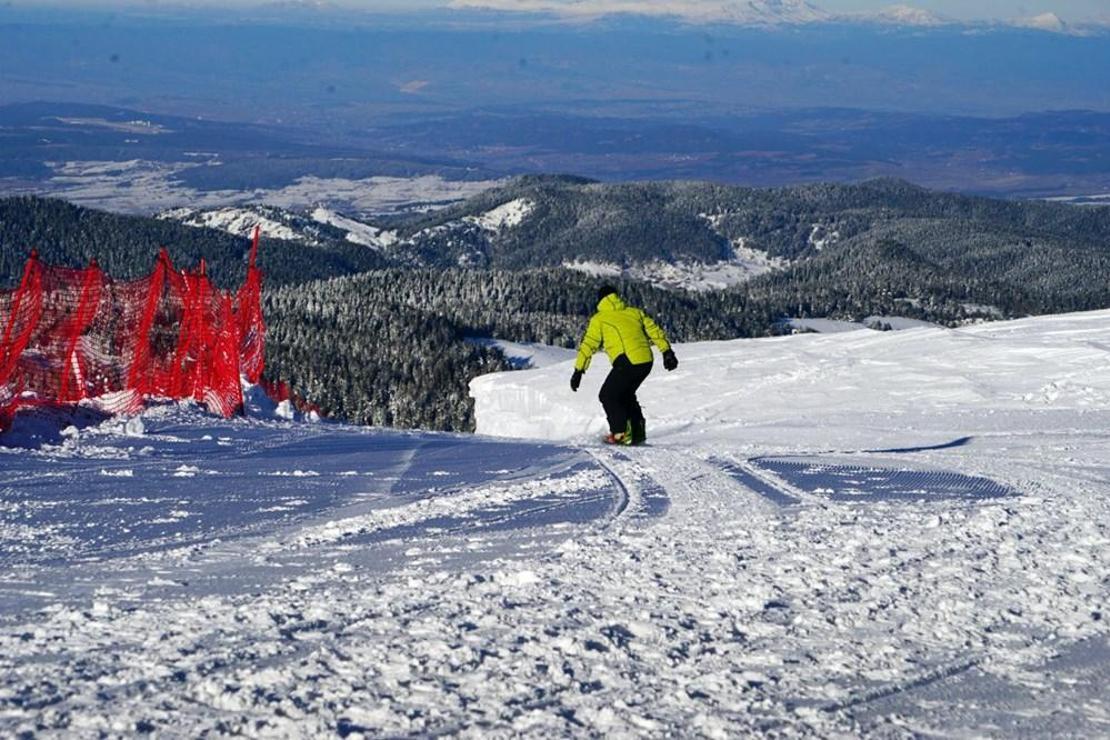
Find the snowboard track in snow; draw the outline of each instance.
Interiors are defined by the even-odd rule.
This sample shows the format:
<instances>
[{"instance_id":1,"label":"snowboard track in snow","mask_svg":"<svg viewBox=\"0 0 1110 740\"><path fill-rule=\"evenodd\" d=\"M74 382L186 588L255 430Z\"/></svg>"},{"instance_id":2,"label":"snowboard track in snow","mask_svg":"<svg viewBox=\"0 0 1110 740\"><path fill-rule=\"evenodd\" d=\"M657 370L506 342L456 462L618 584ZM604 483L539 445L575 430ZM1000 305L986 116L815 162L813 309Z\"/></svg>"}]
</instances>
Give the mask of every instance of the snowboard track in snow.
<instances>
[{"instance_id":1,"label":"snowboard track in snow","mask_svg":"<svg viewBox=\"0 0 1110 740\"><path fill-rule=\"evenodd\" d=\"M755 472L750 465L741 464L715 458L711 458L710 462L718 466L740 484L771 501L780 507L789 507L801 503L800 499L788 493Z\"/></svg>"},{"instance_id":2,"label":"snowboard track in snow","mask_svg":"<svg viewBox=\"0 0 1110 740\"><path fill-rule=\"evenodd\" d=\"M847 700L828 704L820 708L825 712L832 713L852 709L873 702L903 694L935 684L965 673L981 664L983 658L976 657L936 668L910 680L879 687L858 694Z\"/></svg>"},{"instance_id":3,"label":"snowboard track in snow","mask_svg":"<svg viewBox=\"0 0 1110 740\"><path fill-rule=\"evenodd\" d=\"M615 489L619 491L622 501L612 519L614 522L623 518L629 518L635 521L665 516L670 508L670 499L664 486L644 469L638 461L630 456L631 451L627 448L597 449L582 446L582 451L591 457L594 462L610 476ZM644 452L646 448L637 448L636 454Z\"/></svg>"}]
</instances>

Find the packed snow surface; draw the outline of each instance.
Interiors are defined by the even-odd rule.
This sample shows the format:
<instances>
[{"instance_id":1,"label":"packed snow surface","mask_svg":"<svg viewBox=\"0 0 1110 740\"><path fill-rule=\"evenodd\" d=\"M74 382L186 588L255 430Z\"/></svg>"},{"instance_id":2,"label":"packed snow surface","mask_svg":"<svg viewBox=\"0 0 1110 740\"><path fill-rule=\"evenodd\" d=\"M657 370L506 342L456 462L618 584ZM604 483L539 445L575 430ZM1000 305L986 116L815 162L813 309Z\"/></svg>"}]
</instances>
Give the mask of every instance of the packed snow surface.
<instances>
[{"instance_id":1,"label":"packed snow surface","mask_svg":"<svg viewBox=\"0 0 1110 740\"><path fill-rule=\"evenodd\" d=\"M678 371L655 370L640 393L649 421L649 446L623 449L601 447L597 392L606 369L600 356L576 395L569 390L570 361L474 381L480 436L371 430L258 417L219 421L186 407L160 406L135 419L20 417L0 455L0 733L81 736L142 734L564 736L1105 736L1110 728L1110 648L1105 610L1110 583L1110 448L1105 431L1110 423L1110 311L944 330L845 333L677 346Z\"/></svg>"}]
</instances>

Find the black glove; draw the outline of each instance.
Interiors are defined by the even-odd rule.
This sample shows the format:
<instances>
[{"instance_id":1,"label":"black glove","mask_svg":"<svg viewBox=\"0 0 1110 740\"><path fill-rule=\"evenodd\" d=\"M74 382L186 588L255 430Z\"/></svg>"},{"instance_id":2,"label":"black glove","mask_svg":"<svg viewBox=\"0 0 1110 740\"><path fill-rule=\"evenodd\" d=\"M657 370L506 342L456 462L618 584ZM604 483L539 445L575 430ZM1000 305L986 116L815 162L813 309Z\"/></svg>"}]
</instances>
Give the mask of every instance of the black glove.
<instances>
[{"instance_id":1,"label":"black glove","mask_svg":"<svg viewBox=\"0 0 1110 740\"><path fill-rule=\"evenodd\" d=\"M678 366L678 361L672 349L669 349L663 353L663 363L664 367L668 372L675 370Z\"/></svg>"},{"instance_id":2,"label":"black glove","mask_svg":"<svg viewBox=\"0 0 1110 740\"><path fill-rule=\"evenodd\" d=\"M579 388L583 374L581 370L576 369L572 375L571 379L570 384L572 391L577 392Z\"/></svg>"}]
</instances>

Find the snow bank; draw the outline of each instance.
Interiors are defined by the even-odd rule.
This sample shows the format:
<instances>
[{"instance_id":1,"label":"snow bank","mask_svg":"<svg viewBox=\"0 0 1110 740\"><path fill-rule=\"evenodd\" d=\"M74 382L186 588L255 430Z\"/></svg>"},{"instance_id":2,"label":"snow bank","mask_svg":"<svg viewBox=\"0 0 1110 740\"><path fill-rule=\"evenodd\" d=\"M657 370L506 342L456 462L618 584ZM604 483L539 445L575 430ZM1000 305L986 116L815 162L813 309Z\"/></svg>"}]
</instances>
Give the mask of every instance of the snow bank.
<instances>
[{"instance_id":1,"label":"snow bank","mask_svg":"<svg viewBox=\"0 0 1110 740\"><path fill-rule=\"evenodd\" d=\"M987 409L1104 408L1110 404L1110 374L1107 365L1110 312L1102 311L987 324L953 330L939 328L889 332L867 331L692 344L675 347L681 367L669 374L658 364L639 394L652 430L688 435L719 433L735 426L803 416L812 411L849 410L855 413L897 413L917 409ZM604 355L599 355L576 395L570 389L571 361L536 370L482 376L471 383L471 394L476 403L477 431L482 434L557 440L581 439L605 429L596 395L609 367Z\"/></svg>"},{"instance_id":2,"label":"snow bank","mask_svg":"<svg viewBox=\"0 0 1110 740\"><path fill-rule=\"evenodd\" d=\"M518 342L478 337L480 338L469 338L467 341L498 350L510 363L513 367L518 369L541 368L571 360L577 355L575 350L538 343Z\"/></svg>"}]
</instances>

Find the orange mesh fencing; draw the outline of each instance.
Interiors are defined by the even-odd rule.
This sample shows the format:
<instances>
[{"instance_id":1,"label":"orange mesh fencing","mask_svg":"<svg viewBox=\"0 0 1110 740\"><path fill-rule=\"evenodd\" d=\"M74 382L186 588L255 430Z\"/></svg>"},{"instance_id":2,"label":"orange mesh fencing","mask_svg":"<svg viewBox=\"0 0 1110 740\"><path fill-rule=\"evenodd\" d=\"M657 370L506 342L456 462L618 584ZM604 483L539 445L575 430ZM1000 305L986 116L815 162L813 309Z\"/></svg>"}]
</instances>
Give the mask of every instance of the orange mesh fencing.
<instances>
[{"instance_id":1,"label":"orange mesh fencing","mask_svg":"<svg viewBox=\"0 0 1110 740\"><path fill-rule=\"evenodd\" d=\"M117 281L106 276L94 262L82 269L43 265L32 251L17 289L0 292L0 427L6 428L15 412L23 406L88 402L110 413L132 413L140 410L146 398L193 399L226 418L243 406L241 378L253 384L261 381L264 362L264 325L261 308L262 277L256 265L259 235L256 229L246 280L234 294L215 289L207 276L204 262L194 271L176 271L163 249L152 274L139 280Z\"/></svg>"}]
</instances>

